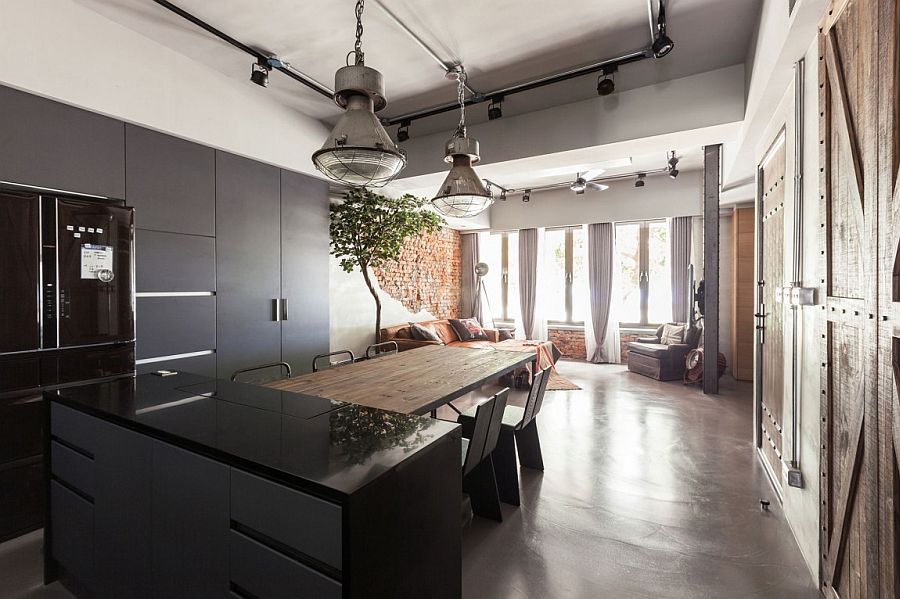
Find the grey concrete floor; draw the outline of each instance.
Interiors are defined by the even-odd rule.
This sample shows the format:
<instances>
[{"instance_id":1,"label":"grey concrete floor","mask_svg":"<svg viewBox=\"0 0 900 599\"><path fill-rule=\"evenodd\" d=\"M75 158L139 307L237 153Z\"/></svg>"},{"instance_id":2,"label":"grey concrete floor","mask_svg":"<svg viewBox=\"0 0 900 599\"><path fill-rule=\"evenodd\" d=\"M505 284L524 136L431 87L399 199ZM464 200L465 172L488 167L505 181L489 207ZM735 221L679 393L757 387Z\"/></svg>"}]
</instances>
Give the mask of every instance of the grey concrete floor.
<instances>
[{"instance_id":1,"label":"grey concrete floor","mask_svg":"<svg viewBox=\"0 0 900 599\"><path fill-rule=\"evenodd\" d=\"M721 396L709 397L679 383L661 383L627 372L623 367L562 361L558 370L582 387L581 391L548 391L539 420L546 472L522 471L522 506L505 506L503 524L477 518L463 532L464 596L470 599L729 598L813 598L819 595L752 447L752 386L723 378ZM0 598L70 598L60 586L41 587L40 533L0 545ZM759 498L771 500L768 514L759 509Z\"/></svg>"}]
</instances>

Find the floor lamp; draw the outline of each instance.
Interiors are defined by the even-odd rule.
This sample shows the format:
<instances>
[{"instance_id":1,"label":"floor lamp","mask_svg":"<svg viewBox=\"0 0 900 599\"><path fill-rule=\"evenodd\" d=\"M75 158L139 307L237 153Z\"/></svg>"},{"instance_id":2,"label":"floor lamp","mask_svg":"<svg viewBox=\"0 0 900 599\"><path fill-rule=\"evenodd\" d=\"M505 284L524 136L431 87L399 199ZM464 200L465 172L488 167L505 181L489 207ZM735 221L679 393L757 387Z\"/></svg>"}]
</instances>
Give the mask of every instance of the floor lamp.
<instances>
[{"instance_id":1,"label":"floor lamp","mask_svg":"<svg viewBox=\"0 0 900 599\"><path fill-rule=\"evenodd\" d=\"M493 318L488 297L484 287L483 278L489 273L489 265L483 262L478 262L475 267L475 272L477 279L473 301L473 307L474 317L480 317L482 327L494 328ZM482 304L482 300L487 308L487 312L483 315Z\"/></svg>"}]
</instances>

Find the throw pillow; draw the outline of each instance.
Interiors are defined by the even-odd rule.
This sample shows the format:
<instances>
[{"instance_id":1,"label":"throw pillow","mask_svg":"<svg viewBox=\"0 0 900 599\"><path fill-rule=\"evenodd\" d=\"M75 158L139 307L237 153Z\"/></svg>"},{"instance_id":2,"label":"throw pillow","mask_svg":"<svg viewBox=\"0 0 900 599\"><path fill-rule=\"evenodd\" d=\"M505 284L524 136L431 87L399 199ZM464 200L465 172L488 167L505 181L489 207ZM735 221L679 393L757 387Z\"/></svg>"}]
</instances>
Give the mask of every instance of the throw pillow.
<instances>
[{"instance_id":1,"label":"throw pillow","mask_svg":"<svg viewBox=\"0 0 900 599\"><path fill-rule=\"evenodd\" d=\"M467 319L450 319L449 321L454 330L461 341L487 340L488 338L484 330L475 318L469 318Z\"/></svg>"},{"instance_id":2,"label":"throw pillow","mask_svg":"<svg viewBox=\"0 0 900 599\"><path fill-rule=\"evenodd\" d=\"M397 330L394 337L400 339L411 339L412 337L410 327L402 327Z\"/></svg>"},{"instance_id":3,"label":"throw pillow","mask_svg":"<svg viewBox=\"0 0 900 599\"><path fill-rule=\"evenodd\" d=\"M696 326L692 326L685 333L684 338L684 342L693 348L697 347L703 330Z\"/></svg>"},{"instance_id":4,"label":"throw pillow","mask_svg":"<svg viewBox=\"0 0 900 599\"><path fill-rule=\"evenodd\" d=\"M661 339L661 343L665 345L679 344L684 342L685 326L684 324L666 324L663 328Z\"/></svg>"},{"instance_id":5,"label":"throw pillow","mask_svg":"<svg viewBox=\"0 0 900 599\"><path fill-rule=\"evenodd\" d=\"M410 328L413 338L418 340L443 342L437 332L433 325L429 324L425 325L417 323L410 323Z\"/></svg>"},{"instance_id":6,"label":"throw pillow","mask_svg":"<svg viewBox=\"0 0 900 599\"><path fill-rule=\"evenodd\" d=\"M514 331L509 329L498 329L499 340L502 341L512 339L514 338Z\"/></svg>"}]
</instances>

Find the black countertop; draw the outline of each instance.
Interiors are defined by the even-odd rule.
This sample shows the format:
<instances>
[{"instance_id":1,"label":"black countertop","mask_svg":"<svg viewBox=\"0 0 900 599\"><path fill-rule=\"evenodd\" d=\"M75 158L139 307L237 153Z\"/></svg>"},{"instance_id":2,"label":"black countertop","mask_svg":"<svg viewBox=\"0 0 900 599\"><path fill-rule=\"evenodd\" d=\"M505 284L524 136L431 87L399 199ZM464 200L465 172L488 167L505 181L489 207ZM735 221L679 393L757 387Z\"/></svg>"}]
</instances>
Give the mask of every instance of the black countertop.
<instances>
[{"instance_id":1,"label":"black countertop","mask_svg":"<svg viewBox=\"0 0 900 599\"><path fill-rule=\"evenodd\" d=\"M164 377L150 374L108 382L46 392L48 399L201 454L323 496L334 499L349 495L446 436L460 434L458 425L425 417L407 415L254 385L213 379L187 372Z\"/></svg>"}]
</instances>

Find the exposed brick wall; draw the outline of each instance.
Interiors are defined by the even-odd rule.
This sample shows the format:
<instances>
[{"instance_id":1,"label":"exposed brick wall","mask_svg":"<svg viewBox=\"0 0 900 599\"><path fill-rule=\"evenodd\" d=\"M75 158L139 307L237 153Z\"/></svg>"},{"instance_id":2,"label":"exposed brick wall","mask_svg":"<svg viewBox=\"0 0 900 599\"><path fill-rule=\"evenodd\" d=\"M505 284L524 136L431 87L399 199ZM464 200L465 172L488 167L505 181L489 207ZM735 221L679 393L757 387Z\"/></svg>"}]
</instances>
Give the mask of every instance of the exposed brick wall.
<instances>
[{"instance_id":1,"label":"exposed brick wall","mask_svg":"<svg viewBox=\"0 0 900 599\"><path fill-rule=\"evenodd\" d=\"M651 333L620 333L620 340L621 362L626 364L629 350L627 344L628 342L635 341L640 337L651 335Z\"/></svg>"},{"instance_id":2,"label":"exposed brick wall","mask_svg":"<svg viewBox=\"0 0 900 599\"><path fill-rule=\"evenodd\" d=\"M548 330L548 338L560 351L565 358L578 359L586 359L585 335L583 330L557 329L550 327Z\"/></svg>"},{"instance_id":3,"label":"exposed brick wall","mask_svg":"<svg viewBox=\"0 0 900 599\"><path fill-rule=\"evenodd\" d=\"M435 233L408 238L397 261L375 270L375 274L382 289L392 297L400 301L407 310L414 312L425 309L437 318L454 318L458 316L460 300L460 281L461 247L460 232L450 229L443 229Z\"/></svg>"}]
</instances>

